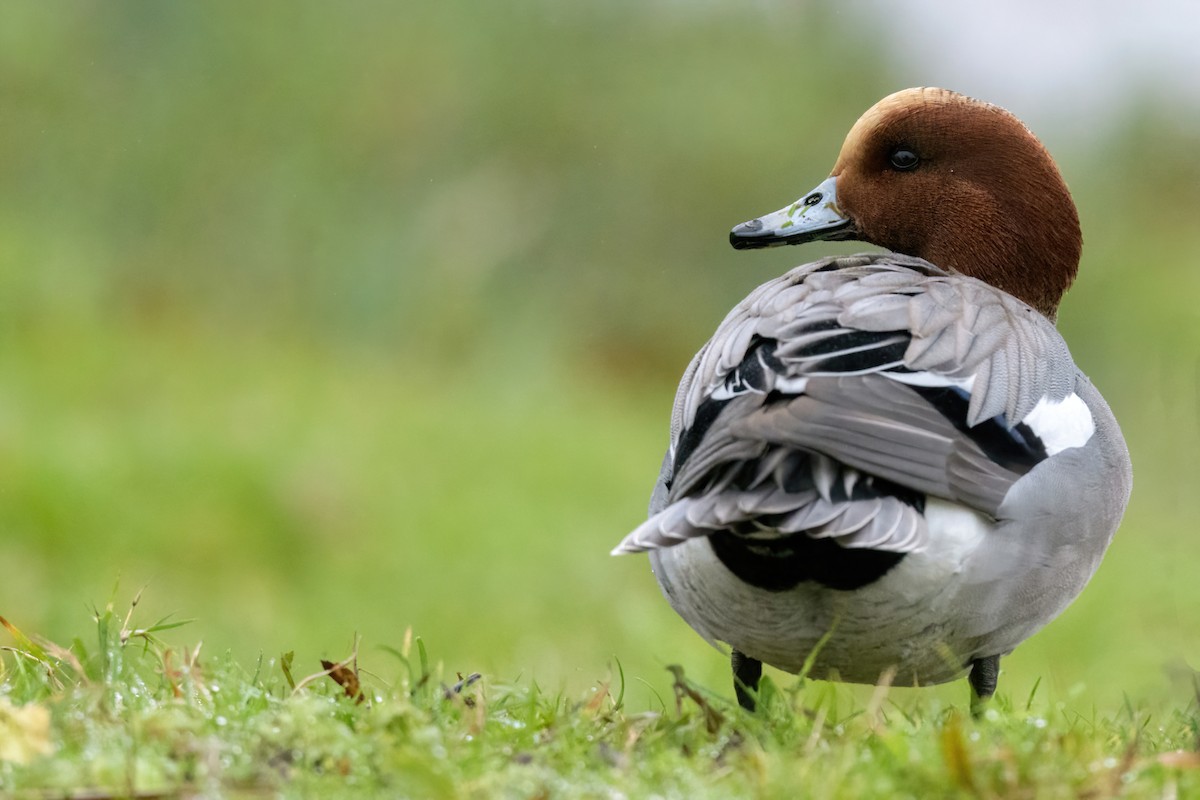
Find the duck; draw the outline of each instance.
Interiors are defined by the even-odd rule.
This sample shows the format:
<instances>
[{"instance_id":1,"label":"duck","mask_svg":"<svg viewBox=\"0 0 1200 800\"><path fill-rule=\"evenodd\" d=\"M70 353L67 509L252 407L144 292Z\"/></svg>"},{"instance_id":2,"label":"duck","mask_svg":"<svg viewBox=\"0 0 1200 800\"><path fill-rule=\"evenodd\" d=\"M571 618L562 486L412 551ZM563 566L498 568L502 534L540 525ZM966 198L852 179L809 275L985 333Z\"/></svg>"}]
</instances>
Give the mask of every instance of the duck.
<instances>
[{"instance_id":1,"label":"duck","mask_svg":"<svg viewBox=\"0 0 1200 800\"><path fill-rule=\"evenodd\" d=\"M1083 242L1077 209L1061 173L1045 147L1013 113L947 89L921 86L880 99L851 126L828 178L787 207L733 227L729 239L736 250L841 240L866 242L884 251L816 260L763 284L733 308L687 367L675 397L667 449L645 520L620 542L613 555L647 552L654 576L672 609L703 638L729 654L737 702L753 712L764 664L810 678L869 684L931 686L967 676L973 713L996 692L1001 658L1060 614L1093 577L1119 525L1133 486L1127 446L1109 405L1075 363L1056 325L1058 306L1078 272Z\"/></svg>"}]
</instances>

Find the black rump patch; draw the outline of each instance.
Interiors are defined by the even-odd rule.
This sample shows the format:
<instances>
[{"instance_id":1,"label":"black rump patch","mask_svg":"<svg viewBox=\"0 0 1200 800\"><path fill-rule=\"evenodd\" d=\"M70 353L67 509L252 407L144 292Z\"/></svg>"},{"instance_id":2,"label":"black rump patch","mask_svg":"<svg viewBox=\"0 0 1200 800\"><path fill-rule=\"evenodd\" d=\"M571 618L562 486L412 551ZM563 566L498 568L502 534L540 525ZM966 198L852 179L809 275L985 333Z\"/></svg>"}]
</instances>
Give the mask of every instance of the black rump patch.
<instances>
[{"instance_id":1,"label":"black rump patch","mask_svg":"<svg viewBox=\"0 0 1200 800\"><path fill-rule=\"evenodd\" d=\"M707 537L714 552L726 567L745 583L770 591L785 591L809 580L826 587L839 590L855 590L878 580L900 562L907 554L866 549L851 549L843 547L831 538L814 539L802 533L766 540L748 539L735 533L722 531Z\"/></svg>"},{"instance_id":2,"label":"black rump patch","mask_svg":"<svg viewBox=\"0 0 1200 800\"><path fill-rule=\"evenodd\" d=\"M714 552L726 567L746 583L771 591L784 591L809 580L830 588L846 590L859 588L877 580L898 563L906 554L859 548L844 548L833 538L814 538L804 531L759 539L752 535L784 523L790 512L762 516L708 536ZM829 499L835 503L847 503L891 496L924 514L926 499L924 494L880 478L860 474L848 493L843 480L835 479L829 489ZM790 450L784 459L780 485L790 493L799 494L815 490L811 454L804 450ZM731 489L750 489L754 482L755 464L747 462L731 482Z\"/></svg>"}]
</instances>

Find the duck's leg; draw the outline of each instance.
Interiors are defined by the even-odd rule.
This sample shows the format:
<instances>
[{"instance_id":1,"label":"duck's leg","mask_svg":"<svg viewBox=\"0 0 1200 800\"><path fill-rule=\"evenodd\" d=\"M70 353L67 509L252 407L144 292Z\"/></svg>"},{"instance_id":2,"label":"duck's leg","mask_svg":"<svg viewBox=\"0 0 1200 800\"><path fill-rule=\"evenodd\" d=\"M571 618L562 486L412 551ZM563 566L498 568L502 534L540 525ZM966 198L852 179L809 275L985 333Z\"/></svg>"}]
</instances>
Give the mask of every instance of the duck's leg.
<instances>
[{"instance_id":1,"label":"duck's leg","mask_svg":"<svg viewBox=\"0 0 1200 800\"><path fill-rule=\"evenodd\" d=\"M968 679L971 689L971 712L973 717L979 717L982 713L986 703L992 696L996 689L999 670L999 655L974 659L971 663L971 667Z\"/></svg>"},{"instance_id":2,"label":"duck's leg","mask_svg":"<svg viewBox=\"0 0 1200 800\"><path fill-rule=\"evenodd\" d=\"M756 696L759 682L762 672L762 663L734 649L731 654L731 662L735 691L739 704L745 709L752 712L756 710Z\"/></svg>"}]
</instances>

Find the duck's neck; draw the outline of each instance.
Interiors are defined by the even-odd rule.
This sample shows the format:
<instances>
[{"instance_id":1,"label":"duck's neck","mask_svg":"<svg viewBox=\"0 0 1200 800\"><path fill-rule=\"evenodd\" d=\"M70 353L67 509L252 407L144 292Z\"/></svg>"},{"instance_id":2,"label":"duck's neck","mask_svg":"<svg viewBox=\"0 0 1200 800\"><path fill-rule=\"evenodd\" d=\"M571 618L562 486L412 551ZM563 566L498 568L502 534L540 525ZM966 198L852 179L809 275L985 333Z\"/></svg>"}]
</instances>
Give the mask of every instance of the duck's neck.
<instances>
[{"instance_id":1,"label":"duck's neck","mask_svg":"<svg viewBox=\"0 0 1200 800\"><path fill-rule=\"evenodd\" d=\"M1077 274L1082 245L1078 218L1073 214L1060 220L1052 230L1047 226L1041 231L1032 231L1016 223L1007 223L1001 219L983 219L983 225L990 234L974 241L948 237L934 237L919 255L932 263L979 279L1002 290L1027 303L1052 321L1056 320L1058 305Z\"/></svg>"},{"instance_id":2,"label":"duck's neck","mask_svg":"<svg viewBox=\"0 0 1200 800\"><path fill-rule=\"evenodd\" d=\"M1051 181L1043 180L1039 186L1015 186L1004 194L1004 203L984 192L940 211L938 221L927 228L928 233L922 242L913 242L914 254L940 266L980 279L1022 300L1051 320L1055 321L1059 303L1076 276L1082 249L1082 238L1077 211L1061 178L1056 173Z\"/></svg>"}]
</instances>

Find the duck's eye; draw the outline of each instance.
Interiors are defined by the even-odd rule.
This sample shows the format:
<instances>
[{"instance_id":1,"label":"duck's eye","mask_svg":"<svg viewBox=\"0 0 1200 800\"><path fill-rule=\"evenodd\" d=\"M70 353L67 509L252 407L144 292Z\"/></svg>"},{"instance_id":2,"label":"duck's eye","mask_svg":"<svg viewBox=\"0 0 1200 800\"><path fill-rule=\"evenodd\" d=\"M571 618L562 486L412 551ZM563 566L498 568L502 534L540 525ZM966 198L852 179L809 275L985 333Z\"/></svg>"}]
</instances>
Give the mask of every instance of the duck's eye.
<instances>
[{"instance_id":1,"label":"duck's eye","mask_svg":"<svg viewBox=\"0 0 1200 800\"><path fill-rule=\"evenodd\" d=\"M889 159L891 164L896 170L903 171L911 170L915 168L919 165L920 161L919 157L912 151L904 148L898 148L891 153Z\"/></svg>"}]
</instances>

